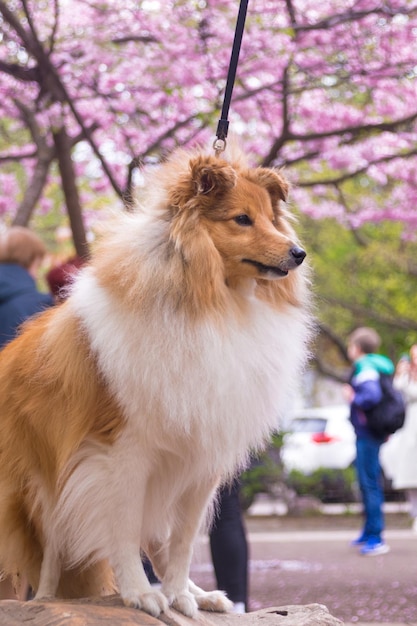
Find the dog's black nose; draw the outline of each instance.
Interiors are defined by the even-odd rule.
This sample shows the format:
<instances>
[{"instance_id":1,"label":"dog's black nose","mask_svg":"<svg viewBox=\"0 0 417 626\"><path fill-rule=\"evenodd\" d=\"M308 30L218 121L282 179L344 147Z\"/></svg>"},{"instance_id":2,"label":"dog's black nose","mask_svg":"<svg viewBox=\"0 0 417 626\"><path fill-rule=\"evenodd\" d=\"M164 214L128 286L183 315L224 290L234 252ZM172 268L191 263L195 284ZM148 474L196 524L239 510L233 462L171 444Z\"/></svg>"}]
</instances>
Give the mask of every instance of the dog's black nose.
<instances>
[{"instance_id":1,"label":"dog's black nose","mask_svg":"<svg viewBox=\"0 0 417 626\"><path fill-rule=\"evenodd\" d=\"M297 265L301 265L301 264L306 256L306 252L301 248L297 246L294 246L294 247L290 249L290 254L293 258L294 260Z\"/></svg>"}]
</instances>

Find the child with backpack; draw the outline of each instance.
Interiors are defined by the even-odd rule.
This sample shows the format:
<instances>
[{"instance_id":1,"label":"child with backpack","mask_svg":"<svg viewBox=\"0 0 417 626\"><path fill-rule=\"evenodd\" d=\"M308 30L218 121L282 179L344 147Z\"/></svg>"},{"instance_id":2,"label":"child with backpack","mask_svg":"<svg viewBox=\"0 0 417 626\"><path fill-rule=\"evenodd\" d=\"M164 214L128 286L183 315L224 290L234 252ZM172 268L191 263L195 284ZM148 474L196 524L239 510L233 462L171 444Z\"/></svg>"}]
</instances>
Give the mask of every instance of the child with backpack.
<instances>
[{"instance_id":1,"label":"child with backpack","mask_svg":"<svg viewBox=\"0 0 417 626\"><path fill-rule=\"evenodd\" d=\"M373 328L362 327L355 330L348 338L348 355L353 364L353 369L349 385L346 386L346 395L351 407L351 420L356 436L356 468L358 481L364 507L364 523L362 531L358 538L353 541L351 545L359 548L361 554L365 556L372 556L384 554L389 551L389 546L383 541L382 534L384 527L383 503L384 499L379 458L380 448L386 438L386 434L376 434L368 425L367 413L380 404L383 398L383 390L381 384L382 377L392 377L394 370L394 365L388 357L376 354L381 342L379 335Z\"/></svg>"}]
</instances>

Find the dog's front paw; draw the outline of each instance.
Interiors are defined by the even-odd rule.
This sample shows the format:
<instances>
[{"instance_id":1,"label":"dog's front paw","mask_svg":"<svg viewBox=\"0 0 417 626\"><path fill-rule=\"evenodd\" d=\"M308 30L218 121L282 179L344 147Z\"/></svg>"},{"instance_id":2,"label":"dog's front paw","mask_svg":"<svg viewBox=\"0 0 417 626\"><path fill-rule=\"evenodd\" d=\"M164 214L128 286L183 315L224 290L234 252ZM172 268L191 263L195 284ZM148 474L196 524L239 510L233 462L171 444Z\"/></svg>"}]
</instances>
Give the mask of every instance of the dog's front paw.
<instances>
[{"instance_id":1,"label":"dog's front paw","mask_svg":"<svg viewBox=\"0 0 417 626\"><path fill-rule=\"evenodd\" d=\"M224 592L220 591L204 592L198 593L195 597L197 602L198 608L205 611L222 612L230 612L233 608L233 603L226 596Z\"/></svg>"},{"instance_id":2,"label":"dog's front paw","mask_svg":"<svg viewBox=\"0 0 417 626\"><path fill-rule=\"evenodd\" d=\"M159 617L162 612L167 612L169 607L167 599L159 590L153 590L143 593L132 593L124 594L122 598L125 606L140 609L149 614L155 617Z\"/></svg>"},{"instance_id":3,"label":"dog's front paw","mask_svg":"<svg viewBox=\"0 0 417 626\"><path fill-rule=\"evenodd\" d=\"M193 618L197 616L198 612L198 605L196 600L193 594L187 591L182 592L177 594L173 594L167 593L168 600L170 605L179 612L188 617Z\"/></svg>"}]
</instances>

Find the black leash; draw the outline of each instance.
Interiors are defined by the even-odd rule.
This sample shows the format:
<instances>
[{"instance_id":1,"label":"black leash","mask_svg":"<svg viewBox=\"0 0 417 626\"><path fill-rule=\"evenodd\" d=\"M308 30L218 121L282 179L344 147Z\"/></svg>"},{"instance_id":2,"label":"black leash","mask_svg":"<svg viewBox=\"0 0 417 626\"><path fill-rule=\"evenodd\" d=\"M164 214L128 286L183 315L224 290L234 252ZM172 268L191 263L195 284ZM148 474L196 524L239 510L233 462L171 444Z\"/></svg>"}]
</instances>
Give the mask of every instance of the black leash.
<instances>
[{"instance_id":1,"label":"black leash","mask_svg":"<svg viewBox=\"0 0 417 626\"><path fill-rule=\"evenodd\" d=\"M221 114L221 119L219 120L215 139L213 146L217 157L226 147L226 140L229 126L228 115L236 73L241 45L248 5L248 0L241 0L237 20L231 56L230 60L225 92Z\"/></svg>"}]
</instances>

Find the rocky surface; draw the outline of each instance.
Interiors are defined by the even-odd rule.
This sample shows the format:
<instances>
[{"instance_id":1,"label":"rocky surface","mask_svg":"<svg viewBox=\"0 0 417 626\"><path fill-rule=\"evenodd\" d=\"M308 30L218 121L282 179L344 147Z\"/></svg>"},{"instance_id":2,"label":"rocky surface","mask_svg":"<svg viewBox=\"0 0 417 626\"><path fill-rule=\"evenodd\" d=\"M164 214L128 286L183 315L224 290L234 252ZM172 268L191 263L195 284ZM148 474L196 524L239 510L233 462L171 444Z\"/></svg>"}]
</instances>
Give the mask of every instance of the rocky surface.
<instances>
[{"instance_id":1,"label":"rocky surface","mask_svg":"<svg viewBox=\"0 0 417 626\"><path fill-rule=\"evenodd\" d=\"M32 626L193 626L339 626L343 623L331 615L325 607L319 604L300 606L291 606L273 607L242 615L200 612L197 619L186 618L173 610L157 619L141 611L124 607L118 597L111 597L98 600L32 602L22 602L14 600L0 600L0 626L21 626L26 623Z\"/></svg>"}]
</instances>

